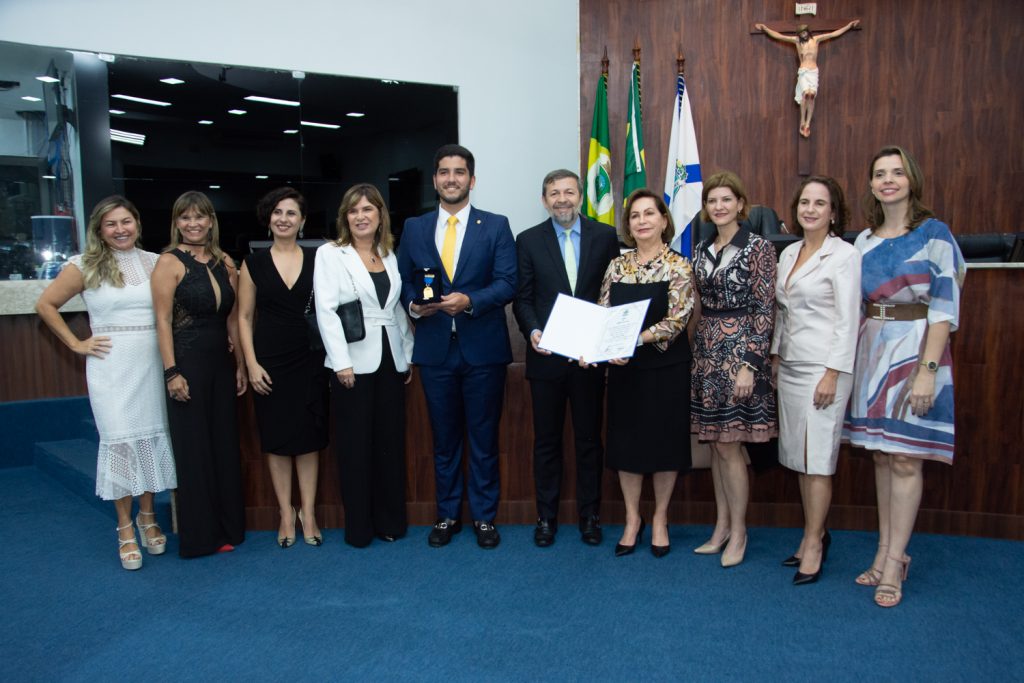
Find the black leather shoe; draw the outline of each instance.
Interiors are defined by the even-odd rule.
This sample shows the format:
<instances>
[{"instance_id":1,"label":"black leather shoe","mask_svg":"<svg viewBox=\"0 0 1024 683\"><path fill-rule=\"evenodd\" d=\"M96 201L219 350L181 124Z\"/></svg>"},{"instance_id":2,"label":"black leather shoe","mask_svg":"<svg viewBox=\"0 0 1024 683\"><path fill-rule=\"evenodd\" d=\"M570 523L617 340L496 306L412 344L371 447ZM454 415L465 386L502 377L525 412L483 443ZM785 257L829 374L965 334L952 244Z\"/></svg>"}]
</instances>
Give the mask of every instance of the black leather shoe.
<instances>
[{"instance_id":1,"label":"black leather shoe","mask_svg":"<svg viewBox=\"0 0 1024 683\"><path fill-rule=\"evenodd\" d=\"M580 517L579 526L582 541L589 545L600 545L603 539L603 533L600 524L600 519L598 515L594 514Z\"/></svg>"},{"instance_id":2,"label":"black leather shoe","mask_svg":"<svg viewBox=\"0 0 1024 683\"><path fill-rule=\"evenodd\" d=\"M377 533L376 536L379 540L390 543L396 542L400 537L396 535L383 533Z\"/></svg>"},{"instance_id":3,"label":"black leather shoe","mask_svg":"<svg viewBox=\"0 0 1024 683\"><path fill-rule=\"evenodd\" d=\"M551 520L539 518L536 523L534 534L534 541L536 546L541 547L548 547L554 544L557 527L555 523Z\"/></svg>"},{"instance_id":4,"label":"black leather shoe","mask_svg":"<svg viewBox=\"0 0 1024 683\"><path fill-rule=\"evenodd\" d=\"M799 566L801 559L795 555L793 555L782 561L782 566L789 567L795 567Z\"/></svg>"},{"instance_id":5,"label":"black leather shoe","mask_svg":"<svg viewBox=\"0 0 1024 683\"><path fill-rule=\"evenodd\" d=\"M428 542L431 547L441 547L447 545L451 540L453 535L459 533L462 529L462 524L460 520L455 520L448 518L437 520L428 537Z\"/></svg>"},{"instance_id":6,"label":"black leather shoe","mask_svg":"<svg viewBox=\"0 0 1024 683\"><path fill-rule=\"evenodd\" d=\"M615 557L619 557L629 555L633 553L639 543L641 543L643 534L645 527L645 521L641 518L640 526L632 545L616 544L615 549Z\"/></svg>"},{"instance_id":7,"label":"black leather shoe","mask_svg":"<svg viewBox=\"0 0 1024 683\"><path fill-rule=\"evenodd\" d=\"M492 549L497 547L500 542L500 535L497 529L492 523L480 521L474 521L474 528L477 538L478 545L482 548L487 549Z\"/></svg>"},{"instance_id":8,"label":"black leather shoe","mask_svg":"<svg viewBox=\"0 0 1024 683\"><path fill-rule=\"evenodd\" d=\"M802 573L798 570L794 576L793 581L793 585L804 585L817 582L821 576L822 572L820 565L819 569L815 572L811 574L806 574Z\"/></svg>"},{"instance_id":9,"label":"black leather shoe","mask_svg":"<svg viewBox=\"0 0 1024 683\"><path fill-rule=\"evenodd\" d=\"M652 544L650 547L652 555L656 558L661 558L665 556L670 553L671 546L669 545L660 546Z\"/></svg>"}]
</instances>

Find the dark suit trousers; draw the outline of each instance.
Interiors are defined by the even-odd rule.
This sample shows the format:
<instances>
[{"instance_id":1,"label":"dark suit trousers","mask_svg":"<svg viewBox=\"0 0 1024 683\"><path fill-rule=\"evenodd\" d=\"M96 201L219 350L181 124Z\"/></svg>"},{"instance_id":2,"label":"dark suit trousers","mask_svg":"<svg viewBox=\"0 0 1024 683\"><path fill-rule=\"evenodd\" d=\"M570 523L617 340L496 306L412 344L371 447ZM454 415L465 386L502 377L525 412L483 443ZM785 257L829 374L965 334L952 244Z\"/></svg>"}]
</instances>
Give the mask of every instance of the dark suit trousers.
<instances>
[{"instance_id":1,"label":"dark suit trousers","mask_svg":"<svg viewBox=\"0 0 1024 683\"><path fill-rule=\"evenodd\" d=\"M338 464L341 495L345 513L345 542L360 547L368 545L376 533L403 537L407 528L405 489L405 375L396 371L388 343L385 337L381 365L373 374L357 374L352 389L344 388L333 374L331 409L335 427L334 448Z\"/></svg>"},{"instance_id":2,"label":"dark suit trousers","mask_svg":"<svg viewBox=\"0 0 1024 683\"><path fill-rule=\"evenodd\" d=\"M538 517L557 520L563 468L563 442L566 402L570 403L576 458L576 494L578 513L582 515L599 514L603 460L601 432L605 380L603 368L584 369L566 361L567 372L559 379L530 379L534 433L534 472Z\"/></svg>"},{"instance_id":3,"label":"dark suit trousers","mask_svg":"<svg viewBox=\"0 0 1024 683\"><path fill-rule=\"evenodd\" d=\"M470 455L468 496L472 520L491 522L495 519L500 493L500 478L498 456L498 431L502 408L506 371L504 364L474 366L467 363L461 352L457 338L452 338L444 363L436 366L419 366L433 434L436 494L438 518L460 519L464 480L462 465L464 433L468 434Z\"/></svg>"}]
</instances>

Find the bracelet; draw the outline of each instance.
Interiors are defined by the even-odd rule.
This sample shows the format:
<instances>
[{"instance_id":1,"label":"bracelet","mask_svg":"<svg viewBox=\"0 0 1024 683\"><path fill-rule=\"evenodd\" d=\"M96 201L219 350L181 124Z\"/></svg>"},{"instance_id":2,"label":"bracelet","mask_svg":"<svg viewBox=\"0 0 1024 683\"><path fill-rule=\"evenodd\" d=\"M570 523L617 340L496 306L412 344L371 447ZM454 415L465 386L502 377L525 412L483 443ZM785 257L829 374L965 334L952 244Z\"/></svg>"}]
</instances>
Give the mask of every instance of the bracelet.
<instances>
[{"instance_id":1,"label":"bracelet","mask_svg":"<svg viewBox=\"0 0 1024 683\"><path fill-rule=\"evenodd\" d=\"M164 374L165 383L170 381L172 379L181 375L180 369L176 366L172 366L165 369Z\"/></svg>"},{"instance_id":2,"label":"bracelet","mask_svg":"<svg viewBox=\"0 0 1024 683\"><path fill-rule=\"evenodd\" d=\"M744 360L739 362L740 365L749 369L752 373L756 373L757 369L754 365L747 361Z\"/></svg>"}]
</instances>

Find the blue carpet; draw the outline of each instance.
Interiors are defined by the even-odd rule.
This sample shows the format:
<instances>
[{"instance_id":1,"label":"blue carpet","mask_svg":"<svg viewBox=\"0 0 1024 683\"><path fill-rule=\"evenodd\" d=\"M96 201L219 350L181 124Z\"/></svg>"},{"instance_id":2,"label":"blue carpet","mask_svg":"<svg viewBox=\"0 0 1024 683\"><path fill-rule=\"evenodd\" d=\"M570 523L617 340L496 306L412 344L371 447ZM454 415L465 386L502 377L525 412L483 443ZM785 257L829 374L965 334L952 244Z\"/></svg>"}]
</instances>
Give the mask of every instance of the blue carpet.
<instances>
[{"instance_id":1,"label":"blue carpet","mask_svg":"<svg viewBox=\"0 0 1024 683\"><path fill-rule=\"evenodd\" d=\"M778 565L799 543L795 529L752 529L746 563L727 571L720 568L717 557L697 557L688 551L707 537L708 527L672 527L673 553L659 561L645 551L626 558L611 557L618 530L609 526L603 547L583 546L573 528L563 528L553 548L535 549L529 526L502 526L503 542L496 551L480 551L468 529L443 550L426 547L427 528L414 528L407 539L357 550L344 545L339 530L327 530L325 547L276 548L274 532L254 532L234 553L185 561L176 557L176 537L163 557L146 556L141 572L124 572L117 562L114 526L109 517L28 467L0 470L1 521L0 582L5 611L0 630L5 681L182 680L371 680L375 681L638 680L936 681L1021 679L1024 543L919 534L909 549L914 558L902 606L887 611L873 605L871 591L852 582L873 556L874 538L870 533L836 531L824 579L816 586L792 587L792 570Z\"/></svg>"}]
</instances>

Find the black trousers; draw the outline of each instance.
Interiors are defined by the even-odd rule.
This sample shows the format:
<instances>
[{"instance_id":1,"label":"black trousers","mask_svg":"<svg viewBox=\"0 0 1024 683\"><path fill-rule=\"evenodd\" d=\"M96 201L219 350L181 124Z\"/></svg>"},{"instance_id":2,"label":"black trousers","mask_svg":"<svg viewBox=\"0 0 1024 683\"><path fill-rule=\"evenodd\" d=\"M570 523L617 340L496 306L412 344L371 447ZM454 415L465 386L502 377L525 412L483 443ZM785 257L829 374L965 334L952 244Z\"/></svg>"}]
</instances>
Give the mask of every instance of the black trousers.
<instances>
[{"instance_id":1,"label":"black trousers","mask_svg":"<svg viewBox=\"0 0 1024 683\"><path fill-rule=\"evenodd\" d=\"M534 438L534 475L538 517L557 520L563 469L563 436L567 401L571 409L576 461L576 496L579 515L599 514L604 450L601 441L601 430L605 381L604 368L581 368L567 362L565 373L558 379L530 379L533 414Z\"/></svg>"},{"instance_id":2,"label":"black trousers","mask_svg":"<svg viewBox=\"0 0 1024 683\"><path fill-rule=\"evenodd\" d=\"M353 388L345 388L333 375L331 409L335 426L334 449L338 464L341 496L345 512L345 542L360 548L368 545L376 533L399 537L405 535L407 528L405 488L405 375L397 371L385 336L380 367L372 374L356 374Z\"/></svg>"}]
</instances>

